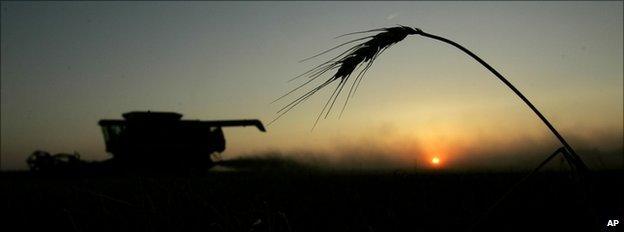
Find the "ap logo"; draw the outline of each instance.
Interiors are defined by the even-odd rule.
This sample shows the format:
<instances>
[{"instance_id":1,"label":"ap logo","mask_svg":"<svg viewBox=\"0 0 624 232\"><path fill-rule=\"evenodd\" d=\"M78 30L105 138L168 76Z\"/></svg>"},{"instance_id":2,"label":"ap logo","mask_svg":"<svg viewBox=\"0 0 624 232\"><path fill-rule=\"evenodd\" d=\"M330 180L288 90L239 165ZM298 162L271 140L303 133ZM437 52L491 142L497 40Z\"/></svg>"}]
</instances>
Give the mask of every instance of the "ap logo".
<instances>
[{"instance_id":1,"label":"ap logo","mask_svg":"<svg viewBox=\"0 0 624 232\"><path fill-rule=\"evenodd\" d=\"M619 225L619 220L608 220L607 225L607 227L613 227L617 226L618 223Z\"/></svg>"}]
</instances>

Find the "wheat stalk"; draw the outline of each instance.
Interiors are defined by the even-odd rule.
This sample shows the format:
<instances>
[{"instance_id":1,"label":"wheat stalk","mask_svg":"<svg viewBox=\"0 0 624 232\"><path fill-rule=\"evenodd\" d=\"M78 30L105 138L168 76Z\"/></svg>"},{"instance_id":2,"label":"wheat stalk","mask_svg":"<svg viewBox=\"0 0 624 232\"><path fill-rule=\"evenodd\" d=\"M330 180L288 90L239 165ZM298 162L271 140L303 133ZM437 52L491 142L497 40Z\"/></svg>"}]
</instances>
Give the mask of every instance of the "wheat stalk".
<instances>
[{"instance_id":1,"label":"wheat stalk","mask_svg":"<svg viewBox=\"0 0 624 232\"><path fill-rule=\"evenodd\" d=\"M343 112L347 104L349 99L355 92L364 75L371 66L376 58L384 51L409 35L418 33L418 29L402 26L385 28L351 33L335 37L337 38L349 35L378 31L382 32L375 35L356 39L346 42L301 61L302 62L319 56L338 48L348 44L367 39L365 42L355 45L343 52L339 55L311 69L304 73L289 80L289 82L304 77L308 79L302 84L273 101L275 102L310 84L315 80L327 72L336 69L335 74L312 89L301 95L277 111L278 115L269 125L287 113L295 107L325 87L334 82L339 82L330 97L317 117L313 127L314 128L323 114L327 117L344 87L359 67L359 72L353 81L341 112Z\"/></svg>"},{"instance_id":2,"label":"wheat stalk","mask_svg":"<svg viewBox=\"0 0 624 232\"><path fill-rule=\"evenodd\" d=\"M518 96L543 122L571 155L565 156L572 165L578 171L584 172L589 169L573 149L563 137L545 117L521 92L496 70L485 61L469 50L454 41L435 35L427 33L418 28L413 28L400 25L395 27L376 29L345 34L338 37L362 33L381 32L375 35L352 40L341 44L302 61L311 59L348 44L367 39L367 41L353 46L337 56L290 80L289 81L304 77L309 78L305 82L297 87L278 98L274 102L278 101L309 84L327 72L336 69L336 73L326 80L307 92L301 95L278 111L278 116L268 124L271 124L298 105L322 89L334 82L338 81L338 84L330 96L330 97L317 117L313 127L314 128L324 113L326 118L344 87L354 72L360 67L359 71L352 83L344 105L342 110L344 111L349 99L355 92L365 74L379 55L388 48L404 39L409 35L418 35L446 43L451 45L459 49L477 61L492 73Z\"/></svg>"}]
</instances>

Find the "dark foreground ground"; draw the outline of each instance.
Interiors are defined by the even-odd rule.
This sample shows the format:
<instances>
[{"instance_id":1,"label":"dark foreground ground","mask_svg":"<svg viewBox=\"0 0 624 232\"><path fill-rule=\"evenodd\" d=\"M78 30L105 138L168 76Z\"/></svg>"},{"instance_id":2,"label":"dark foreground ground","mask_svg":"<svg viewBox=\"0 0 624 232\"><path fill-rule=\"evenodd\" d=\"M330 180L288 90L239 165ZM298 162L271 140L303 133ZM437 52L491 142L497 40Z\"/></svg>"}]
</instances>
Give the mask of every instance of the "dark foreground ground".
<instances>
[{"instance_id":1,"label":"dark foreground ground","mask_svg":"<svg viewBox=\"0 0 624 232\"><path fill-rule=\"evenodd\" d=\"M2 231L30 231L472 231L615 231L607 225L609 219L618 219L624 228L623 212L624 200L624 172L592 172L590 194L566 173L541 173L523 184L486 216L480 217L491 206L515 183L526 173L448 173L444 174L424 173L360 173L314 172L222 172L191 176L145 176L131 175L72 177L33 176L27 173L1 173Z\"/></svg>"}]
</instances>

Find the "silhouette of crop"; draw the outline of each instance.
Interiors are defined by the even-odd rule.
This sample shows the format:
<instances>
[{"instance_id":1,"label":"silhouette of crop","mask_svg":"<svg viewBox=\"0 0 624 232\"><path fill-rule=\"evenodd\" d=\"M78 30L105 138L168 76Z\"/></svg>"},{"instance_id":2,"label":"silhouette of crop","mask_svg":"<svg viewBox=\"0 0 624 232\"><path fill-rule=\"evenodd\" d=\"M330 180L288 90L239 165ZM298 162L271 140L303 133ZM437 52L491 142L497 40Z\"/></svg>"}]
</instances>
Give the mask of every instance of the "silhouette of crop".
<instances>
[{"instance_id":1,"label":"silhouette of crop","mask_svg":"<svg viewBox=\"0 0 624 232\"><path fill-rule=\"evenodd\" d=\"M393 45L401 41L409 35L418 35L446 43L451 45L459 49L474 59L486 68L509 88L535 113L557 138L568 152L563 152L564 156L568 161L572 167L579 171L583 172L587 171L587 167L574 150L563 137L536 107L514 86L503 76L491 66L471 51L451 40L435 35L427 33L418 28L413 28L400 25L396 27L382 28L345 34L338 37L362 33L381 32L375 35L356 39L341 44L304 60L303 61L316 57L343 46L349 44L359 41L366 40L365 42L355 45L333 58L288 81L291 81L303 77L309 78L302 84L278 98L274 102L279 100L310 84L324 74L332 70L336 70L335 74L328 79L284 106L278 111L278 115L270 124L277 120L302 102L306 100L313 95L333 82L339 81L339 83L333 91L328 100L317 117L313 127L314 128L323 114L327 117L338 97L354 72L359 68L359 72L353 81L342 110L346 107L349 99L355 92L363 77L378 56L384 51Z\"/></svg>"},{"instance_id":2,"label":"silhouette of crop","mask_svg":"<svg viewBox=\"0 0 624 232\"><path fill-rule=\"evenodd\" d=\"M268 124L270 124L322 89L335 81L339 81L338 85L334 90L315 121L315 127L323 113L325 113L325 119L328 116L342 90L352 75L358 67L362 67L352 83L343 108L343 111L349 99L355 92L364 75L371 66L376 58L384 51L393 45L401 41L409 35L418 33L417 29L404 26L376 29L371 30L351 33L336 37L337 38L348 35L378 31L383 31L376 35L356 39L346 42L301 61L306 61L348 44L367 39L369 40L360 44L353 46L337 56L288 81L291 81L305 76L309 79L299 86L278 98L274 102L279 100L302 88L329 71L337 69L336 73L327 80L294 100L276 112L280 115Z\"/></svg>"},{"instance_id":3,"label":"silhouette of crop","mask_svg":"<svg viewBox=\"0 0 624 232\"><path fill-rule=\"evenodd\" d=\"M71 176L60 178L33 175L25 172L0 172L4 216L3 225L8 228L20 228L25 231L161 231L295 231L309 232L341 230L374 231L467 231L473 220L497 196L504 193L510 184L522 177L521 173L511 173L393 172L381 173L359 172L311 172L307 170L286 172L263 170L246 172L219 171L189 176L137 175ZM572 190L571 181L565 173L553 172L541 172L522 186L481 223L471 231L499 231L501 227L506 231L593 231L583 201L578 200L575 194L565 194ZM603 212L619 212L624 188L596 188L596 199ZM610 186L621 180L623 171L595 172L601 176L595 179L600 186Z\"/></svg>"}]
</instances>

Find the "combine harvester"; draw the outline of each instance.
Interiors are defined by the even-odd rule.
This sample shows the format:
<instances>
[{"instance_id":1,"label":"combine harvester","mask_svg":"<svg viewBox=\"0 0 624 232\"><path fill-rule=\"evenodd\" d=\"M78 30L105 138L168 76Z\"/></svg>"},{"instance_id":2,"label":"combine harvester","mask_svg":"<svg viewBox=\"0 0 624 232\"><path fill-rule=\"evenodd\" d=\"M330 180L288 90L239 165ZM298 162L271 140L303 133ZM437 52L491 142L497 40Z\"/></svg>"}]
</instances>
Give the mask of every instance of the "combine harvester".
<instances>
[{"instance_id":1,"label":"combine harvester","mask_svg":"<svg viewBox=\"0 0 624 232\"><path fill-rule=\"evenodd\" d=\"M223 120L215 121L181 120L182 114L171 112L129 112L122 115L125 120L111 120L105 119L99 121L104 137L107 152L112 154L112 158L102 162L86 162L81 160L77 154L71 160L71 165L64 160L41 151L37 151L31 155L27 161L32 171L47 172L64 172L71 171L65 166L72 166L71 170L94 171L139 171L143 170L161 172L195 169L206 169L216 165L211 155L223 152L225 148L225 139L222 127L254 126L262 132L266 131L260 120Z\"/></svg>"},{"instance_id":2,"label":"combine harvester","mask_svg":"<svg viewBox=\"0 0 624 232\"><path fill-rule=\"evenodd\" d=\"M181 120L182 114L170 112L149 112L131 112L123 114L124 120L100 120L99 124L102 128L107 152L113 155L112 162L114 166L126 169L173 169L206 168L215 165L210 155L225 151L225 139L222 127L254 126L262 132L266 131L262 123L258 120L225 120L215 121Z\"/></svg>"}]
</instances>

